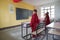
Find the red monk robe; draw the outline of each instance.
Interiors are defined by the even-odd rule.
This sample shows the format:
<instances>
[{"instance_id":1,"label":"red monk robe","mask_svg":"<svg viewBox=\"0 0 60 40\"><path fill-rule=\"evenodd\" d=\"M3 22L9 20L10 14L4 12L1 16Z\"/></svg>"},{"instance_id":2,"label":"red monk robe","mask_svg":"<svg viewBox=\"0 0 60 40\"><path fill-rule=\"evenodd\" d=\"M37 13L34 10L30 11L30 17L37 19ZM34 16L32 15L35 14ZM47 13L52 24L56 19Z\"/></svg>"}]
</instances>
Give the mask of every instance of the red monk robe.
<instances>
[{"instance_id":1,"label":"red monk robe","mask_svg":"<svg viewBox=\"0 0 60 40\"><path fill-rule=\"evenodd\" d=\"M50 13L48 11L45 15L45 20L44 20L46 24L46 25L50 24L50 19L48 14Z\"/></svg>"},{"instance_id":2,"label":"red monk robe","mask_svg":"<svg viewBox=\"0 0 60 40\"><path fill-rule=\"evenodd\" d=\"M32 29L32 32L36 30L38 23L39 25L40 20L38 18L37 13L34 13L32 16L30 25Z\"/></svg>"}]
</instances>

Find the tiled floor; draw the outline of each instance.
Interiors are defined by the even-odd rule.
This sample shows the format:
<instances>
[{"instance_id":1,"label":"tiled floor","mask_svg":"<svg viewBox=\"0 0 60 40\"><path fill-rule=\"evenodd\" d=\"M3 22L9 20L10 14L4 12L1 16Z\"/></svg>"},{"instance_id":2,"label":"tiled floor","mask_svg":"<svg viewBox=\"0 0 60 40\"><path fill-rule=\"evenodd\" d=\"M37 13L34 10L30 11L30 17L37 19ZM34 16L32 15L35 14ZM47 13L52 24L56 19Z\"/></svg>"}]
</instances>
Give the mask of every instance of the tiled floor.
<instances>
[{"instance_id":1,"label":"tiled floor","mask_svg":"<svg viewBox=\"0 0 60 40\"><path fill-rule=\"evenodd\" d=\"M0 40L23 40L21 37L21 28L19 27L15 27L17 28L13 28L0 31Z\"/></svg>"},{"instance_id":2,"label":"tiled floor","mask_svg":"<svg viewBox=\"0 0 60 40\"><path fill-rule=\"evenodd\" d=\"M0 33L0 40L24 40L21 36L21 27L20 26L18 27L12 28L4 30L1 30ZM51 36L49 36L49 40L52 40ZM46 40L45 37L44 40Z\"/></svg>"}]
</instances>

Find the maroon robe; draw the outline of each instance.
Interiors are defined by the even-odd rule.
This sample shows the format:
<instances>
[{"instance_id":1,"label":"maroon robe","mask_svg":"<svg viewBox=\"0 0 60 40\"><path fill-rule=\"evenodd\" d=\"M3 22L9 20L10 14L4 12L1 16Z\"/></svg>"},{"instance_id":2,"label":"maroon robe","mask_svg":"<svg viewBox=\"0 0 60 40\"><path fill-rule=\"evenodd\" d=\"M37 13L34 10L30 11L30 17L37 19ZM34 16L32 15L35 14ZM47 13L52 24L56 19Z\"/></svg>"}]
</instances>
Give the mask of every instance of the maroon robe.
<instances>
[{"instance_id":1,"label":"maroon robe","mask_svg":"<svg viewBox=\"0 0 60 40\"><path fill-rule=\"evenodd\" d=\"M50 19L48 13L49 15L48 11L45 15L46 17L45 16L45 21L46 25L50 24Z\"/></svg>"},{"instance_id":2,"label":"maroon robe","mask_svg":"<svg viewBox=\"0 0 60 40\"><path fill-rule=\"evenodd\" d=\"M37 13L34 13L32 16L30 25L32 29L32 32L36 30L38 23L39 25L40 20L38 18Z\"/></svg>"}]
</instances>

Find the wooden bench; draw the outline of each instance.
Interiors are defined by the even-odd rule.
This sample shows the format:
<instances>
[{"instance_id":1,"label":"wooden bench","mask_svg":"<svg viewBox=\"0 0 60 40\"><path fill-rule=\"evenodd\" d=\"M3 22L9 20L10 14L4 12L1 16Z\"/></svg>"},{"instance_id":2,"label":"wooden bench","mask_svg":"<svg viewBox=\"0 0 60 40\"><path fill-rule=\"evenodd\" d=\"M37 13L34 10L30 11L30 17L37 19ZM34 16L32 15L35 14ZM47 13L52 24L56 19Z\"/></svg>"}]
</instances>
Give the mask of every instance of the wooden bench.
<instances>
[{"instance_id":1,"label":"wooden bench","mask_svg":"<svg viewBox=\"0 0 60 40\"><path fill-rule=\"evenodd\" d=\"M45 28L41 28L36 31L38 32L35 31L31 33L34 35L36 35L40 33L45 30Z\"/></svg>"}]
</instances>

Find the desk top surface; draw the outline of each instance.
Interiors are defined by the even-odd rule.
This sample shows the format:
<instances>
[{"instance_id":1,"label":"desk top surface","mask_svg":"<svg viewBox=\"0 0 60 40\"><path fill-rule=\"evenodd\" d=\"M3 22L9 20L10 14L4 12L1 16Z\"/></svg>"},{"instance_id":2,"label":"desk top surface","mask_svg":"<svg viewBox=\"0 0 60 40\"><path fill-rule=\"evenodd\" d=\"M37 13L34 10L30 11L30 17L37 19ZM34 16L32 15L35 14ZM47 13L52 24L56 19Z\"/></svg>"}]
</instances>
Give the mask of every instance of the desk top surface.
<instances>
[{"instance_id":1,"label":"desk top surface","mask_svg":"<svg viewBox=\"0 0 60 40\"><path fill-rule=\"evenodd\" d=\"M52 22L52 23L46 26L49 28L60 29L60 22Z\"/></svg>"}]
</instances>

